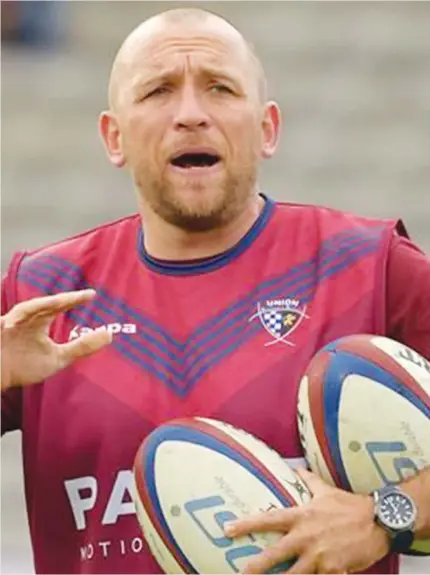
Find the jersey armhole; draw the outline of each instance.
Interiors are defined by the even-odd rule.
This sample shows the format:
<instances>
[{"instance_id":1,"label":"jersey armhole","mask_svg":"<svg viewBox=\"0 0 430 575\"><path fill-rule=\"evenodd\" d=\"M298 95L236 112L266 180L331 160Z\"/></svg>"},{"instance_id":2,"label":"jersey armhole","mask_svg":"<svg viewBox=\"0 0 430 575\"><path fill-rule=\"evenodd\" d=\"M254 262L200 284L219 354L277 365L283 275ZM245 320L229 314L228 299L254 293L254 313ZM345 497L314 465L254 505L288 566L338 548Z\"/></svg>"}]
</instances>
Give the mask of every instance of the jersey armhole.
<instances>
[{"instance_id":1,"label":"jersey armhole","mask_svg":"<svg viewBox=\"0 0 430 575\"><path fill-rule=\"evenodd\" d=\"M399 237L403 237L410 240L410 237L408 232L404 223L401 219L400 219L395 222L394 231L394 235L398 236Z\"/></svg>"},{"instance_id":2,"label":"jersey armhole","mask_svg":"<svg viewBox=\"0 0 430 575\"><path fill-rule=\"evenodd\" d=\"M396 241L403 237L409 240L409 235L403 221L399 219L389 222L383 234L383 246L380 264L376 278L376 286L381 286L375 299L375 333L385 336L387 335L387 310L388 300L387 293L388 287L387 283L388 279L388 268L390 253Z\"/></svg>"},{"instance_id":3,"label":"jersey armhole","mask_svg":"<svg viewBox=\"0 0 430 575\"><path fill-rule=\"evenodd\" d=\"M6 273L6 277L4 285L4 293L6 297L6 301L2 303L2 314L3 314L10 310L18 301L18 284L17 280L18 272L20 266L27 253L23 250L22 252L18 252L13 256Z\"/></svg>"}]
</instances>

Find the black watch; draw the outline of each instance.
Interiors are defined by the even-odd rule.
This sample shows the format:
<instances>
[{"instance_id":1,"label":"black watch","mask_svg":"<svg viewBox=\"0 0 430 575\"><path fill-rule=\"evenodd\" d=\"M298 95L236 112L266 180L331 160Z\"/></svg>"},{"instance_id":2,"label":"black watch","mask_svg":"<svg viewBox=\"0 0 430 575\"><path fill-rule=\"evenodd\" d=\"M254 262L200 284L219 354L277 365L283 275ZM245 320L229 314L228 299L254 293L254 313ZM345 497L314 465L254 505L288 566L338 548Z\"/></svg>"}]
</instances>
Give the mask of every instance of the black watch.
<instances>
[{"instance_id":1,"label":"black watch","mask_svg":"<svg viewBox=\"0 0 430 575\"><path fill-rule=\"evenodd\" d=\"M374 503L374 516L376 523L384 529L390 537L391 542L390 551L397 553L406 553L410 548L414 539L414 530L417 514L417 508L412 498L395 485L387 485L372 492Z\"/></svg>"}]
</instances>

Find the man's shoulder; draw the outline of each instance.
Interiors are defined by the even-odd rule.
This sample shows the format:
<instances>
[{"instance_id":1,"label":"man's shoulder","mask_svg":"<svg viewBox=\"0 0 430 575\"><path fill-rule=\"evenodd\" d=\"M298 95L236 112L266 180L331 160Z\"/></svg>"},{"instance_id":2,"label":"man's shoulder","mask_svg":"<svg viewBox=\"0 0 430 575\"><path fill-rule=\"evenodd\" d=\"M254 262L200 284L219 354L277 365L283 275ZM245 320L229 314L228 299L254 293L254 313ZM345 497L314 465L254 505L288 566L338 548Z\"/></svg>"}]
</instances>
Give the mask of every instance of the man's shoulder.
<instances>
[{"instance_id":1,"label":"man's shoulder","mask_svg":"<svg viewBox=\"0 0 430 575\"><path fill-rule=\"evenodd\" d=\"M399 220L389 218L360 214L351 210L339 208L322 204L310 203L308 204L296 202L276 201L276 203L280 211L285 212L296 212L298 217L317 218L332 220L343 220L349 222L361 223L364 225L375 225L383 223L396 222Z\"/></svg>"},{"instance_id":2,"label":"man's shoulder","mask_svg":"<svg viewBox=\"0 0 430 575\"><path fill-rule=\"evenodd\" d=\"M14 253L2 282L3 296L7 297L8 307L21 300L36 296L89 287L89 281L93 281L104 272L110 277L109 271L113 268L120 269L126 257L132 258L136 251L133 247L137 246L140 217L137 213L109 222L32 250L22 250Z\"/></svg>"},{"instance_id":3,"label":"man's shoulder","mask_svg":"<svg viewBox=\"0 0 430 575\"><path fill-rule=\"evenodd\" d=\"M307 204L295 202L291 202L277 201L278 212L281 217L289 218L293 215L297 221L301 221L308 225L316 226L325 235L338 231L351 229L360 230L364 233L371 232L375 230L388 231L389 234L395 232L402 236L407 236L407 232L404 224L402 220L398 218L381 217L364 215L345 209L316 204Z\"/></svg>"},{"instance_id":4,"label":"man's shoulder","mask_svg":"<svg viewBox=\"0 0 430 575\"><path fill-rule=\"evenodd\" d=\"M132 214L96 226L86 230L45 245L32 250L25 250L21 251L22 257L26 262L52 257L62 257L78 264L87 257L92 257L103 256L112 246L112 242L132 240L137 242L137 238L136 233L139 226L140 218L138 214Z\"/></svg>"}]
</instances>

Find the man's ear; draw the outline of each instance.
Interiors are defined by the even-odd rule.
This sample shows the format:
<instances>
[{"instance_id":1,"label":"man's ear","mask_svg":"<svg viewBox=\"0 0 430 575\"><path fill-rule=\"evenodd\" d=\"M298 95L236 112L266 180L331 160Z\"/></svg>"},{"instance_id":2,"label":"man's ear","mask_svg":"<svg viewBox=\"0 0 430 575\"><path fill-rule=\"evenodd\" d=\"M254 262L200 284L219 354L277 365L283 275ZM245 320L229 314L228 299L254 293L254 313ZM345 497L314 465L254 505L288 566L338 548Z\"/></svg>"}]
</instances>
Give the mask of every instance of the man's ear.
<instances>
[{"instance_id":1,"label":"man's ear","mask_svg":"<svg viewBox=\"0 0 430 575\"><path fill-rule=\"evenodd\" d=\"M124 166L126 162L125 159L122 148L122 139L117 120L114 115L109 111L104 111L100 114L99 121L99 132L104 144L107 155L111 163L115 166L120 168Z\"/></svg>"},{"instance_id":2,"label":"man's ear","mask_svg":"<svg viewBox=\"0 0 430 575\"><path fill-rule=\"evenodd\" d=\"M262 122L263 139L262 152L262 158L271 158L274 154L277 148L281 129L282 119L280 108L276 102L271 101L266 104Z\"/></svg>"}]
</instances>

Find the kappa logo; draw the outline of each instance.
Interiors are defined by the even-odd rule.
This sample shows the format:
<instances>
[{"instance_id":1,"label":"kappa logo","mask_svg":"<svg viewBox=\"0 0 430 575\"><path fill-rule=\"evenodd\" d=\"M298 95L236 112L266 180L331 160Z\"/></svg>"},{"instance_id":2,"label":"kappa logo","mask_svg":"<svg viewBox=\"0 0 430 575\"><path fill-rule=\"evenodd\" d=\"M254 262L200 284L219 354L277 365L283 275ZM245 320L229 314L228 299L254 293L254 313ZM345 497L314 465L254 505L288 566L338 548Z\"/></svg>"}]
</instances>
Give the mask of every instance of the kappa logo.
<instances>
[{"instance_id":1,"label":"kappa logo","mask_svg":"<svg viewBox=\"0 0 430 575\"><path fill-rule=\"evenodd\" d=\"M128 334L137 334L137 328L136 324L111 323L102 325L92 328L93 327L82 326L76 325L71 331L69 335L69 341L77 338L84 334L93 332L94 331L100 331L105 330L113 334L117 334L121 333Z\"/></svg>"},{"instance_id":2,"label":"kappa logo","mask_svg":"<svg viewBox=\"0 0 430 575\"><path fill-rule=\"evenodd\" d=\"M257 303L257 312L249 318L249 322L258 318L266 331L273 339L265 344L265 346L281 343L292 346L296 345L287 339L298 327L303 320L310 318L306 313L306 305L302 305L300 300L287 298L288 299L275 299Z\"/></svg>"}]
</instances>

